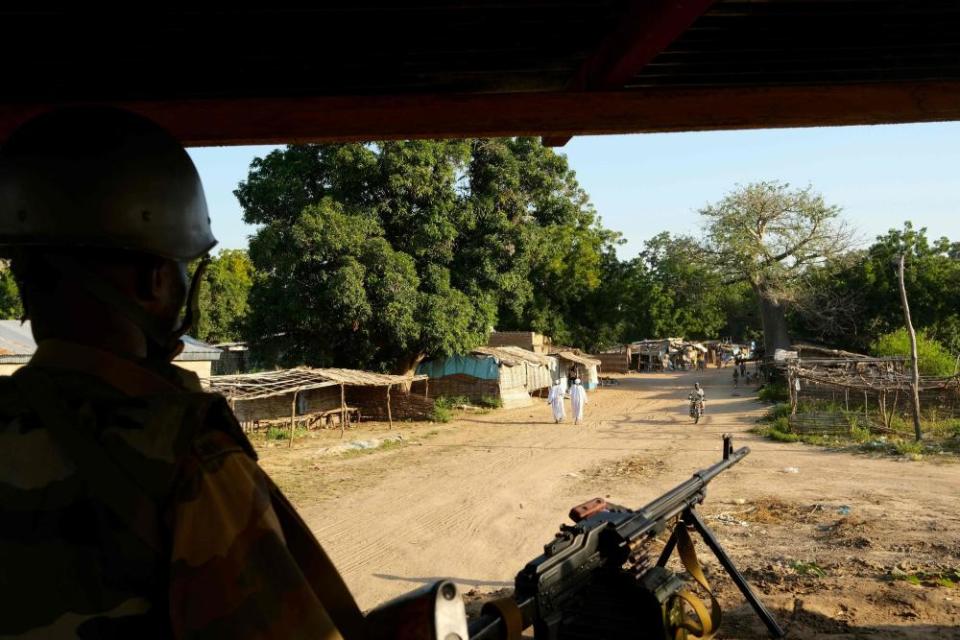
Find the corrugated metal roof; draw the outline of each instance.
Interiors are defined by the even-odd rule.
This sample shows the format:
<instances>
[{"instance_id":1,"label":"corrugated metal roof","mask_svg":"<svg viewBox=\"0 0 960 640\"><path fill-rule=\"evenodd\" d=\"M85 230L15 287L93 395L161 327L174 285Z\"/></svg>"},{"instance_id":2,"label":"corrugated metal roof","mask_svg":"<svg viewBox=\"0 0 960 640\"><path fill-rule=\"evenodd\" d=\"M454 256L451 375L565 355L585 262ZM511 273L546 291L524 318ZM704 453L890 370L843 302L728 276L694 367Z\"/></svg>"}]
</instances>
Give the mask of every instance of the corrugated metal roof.
<instances>
[{"instance_id":1,"label":"corrugated metal roof","mask_svg":"<svg viewBox=\"0 0 960 640\"><path fill-rule=\"evenodd\" d=\"M22 323L18 320L0 320L0 363L9 364L25 364L36 350L36 343L32 334L31 326L29 320ZM182 338L184 345L184 350L174 361L211 361L220 359L221 350L188 336Z\"/></svg>"}]
</instances>

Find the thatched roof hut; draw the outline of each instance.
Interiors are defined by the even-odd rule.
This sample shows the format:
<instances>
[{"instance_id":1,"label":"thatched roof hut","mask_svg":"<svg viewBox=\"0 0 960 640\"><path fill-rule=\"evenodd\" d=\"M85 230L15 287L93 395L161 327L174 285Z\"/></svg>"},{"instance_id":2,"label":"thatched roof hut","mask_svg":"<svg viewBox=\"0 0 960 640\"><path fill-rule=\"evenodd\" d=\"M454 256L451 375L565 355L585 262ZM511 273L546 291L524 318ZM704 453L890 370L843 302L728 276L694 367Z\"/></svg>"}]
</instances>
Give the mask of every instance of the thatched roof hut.
<instances>
[{"instance_id":1,"label":"thatched roof hut","mask_svg":"<svg viewBox=\"0 0 960 640\"><path fill-rule=\"evenodd\" d=\"M343 431L353 415L358 421L362 416L388 420L392 426L393 418L426 418L433 409L433 401L425 397L412 395L410 389L413 383L427 377L412 375L390 375L351 369L298 367L292 369L233 375L210 376L209 383L211 390L222 394L229 401L241 423L246 426L288 420L292 429L298 421L310 424L320 420L327 422L337 419Z\"/></svg>"}]
</instances>

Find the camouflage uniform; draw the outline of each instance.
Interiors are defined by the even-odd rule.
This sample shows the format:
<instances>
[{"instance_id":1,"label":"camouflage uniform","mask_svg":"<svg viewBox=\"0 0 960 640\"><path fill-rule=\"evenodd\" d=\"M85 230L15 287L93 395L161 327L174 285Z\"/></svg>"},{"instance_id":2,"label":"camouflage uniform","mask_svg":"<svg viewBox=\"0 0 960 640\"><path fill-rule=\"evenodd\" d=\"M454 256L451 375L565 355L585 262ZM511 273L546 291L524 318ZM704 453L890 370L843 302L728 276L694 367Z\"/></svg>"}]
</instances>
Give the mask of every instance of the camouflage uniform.
<instances>
[{"instance_id":1,"label":"camouflage uniform","mask_svg":"<svg viewBox=\"0 0 960 640\"><path fill-rule=\"evenodd\" d=\"M75 425L119 471L106 486L85 470L84 463L52 435L17 374L0 380L0 587L6 607L0 618L0 638L340 638L314 587L309 558L298 557L272 503L273 485L256 463L256 456L222 397L201 392L196 377L171 366L159 372L109 353L70 342L42 341L26 370L48 382L43 401L60 403ZM126 497L129 509L115 509L114 490ZM296 535L313 541L302 522Z\"/></svg>"}]
</instances>

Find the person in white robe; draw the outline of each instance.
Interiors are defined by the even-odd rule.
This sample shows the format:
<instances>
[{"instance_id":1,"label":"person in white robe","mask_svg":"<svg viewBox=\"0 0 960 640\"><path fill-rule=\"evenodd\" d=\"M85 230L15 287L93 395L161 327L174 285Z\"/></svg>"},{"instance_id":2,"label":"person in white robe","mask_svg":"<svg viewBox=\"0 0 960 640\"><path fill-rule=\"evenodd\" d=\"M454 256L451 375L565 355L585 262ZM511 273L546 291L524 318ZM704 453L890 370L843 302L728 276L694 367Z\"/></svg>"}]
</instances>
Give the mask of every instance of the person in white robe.
<instances>
[{"instance_id":1,"label":"person in white robe","mask_svg":"<svg viewBox=\"0 0 960 640\"><path fill-rule=\"evenodd\" d=\"M559 378L550 389L548 397L548 402L551 406L555 423L559 423L564 420L565 416L564 399L564 392Z\"/></svg>"},{"instance_id":2,"label":"person in white robe","mask_svg":"<svg viewBox=\"0 0 960 640\"><path fill-rule=\"evenodd\" d=\"M570 395L574 424L579 424L583 421L585 405L588 401L586 391L583 387L579 378L574 381L574 383L570 390Z\"/></svg>"}]
</instances>

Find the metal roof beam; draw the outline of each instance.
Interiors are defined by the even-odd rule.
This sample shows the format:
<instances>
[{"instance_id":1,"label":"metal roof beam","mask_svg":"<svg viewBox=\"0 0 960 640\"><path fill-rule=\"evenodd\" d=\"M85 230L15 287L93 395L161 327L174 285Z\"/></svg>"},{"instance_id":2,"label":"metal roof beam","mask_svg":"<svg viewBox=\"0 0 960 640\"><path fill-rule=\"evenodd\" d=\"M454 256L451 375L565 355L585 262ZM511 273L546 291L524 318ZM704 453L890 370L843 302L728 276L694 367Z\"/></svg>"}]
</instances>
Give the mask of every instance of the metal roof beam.
<instances>
[{"instance_id":1,"label":"metal roof beam","mask_svg":"<svg viewBox=\"0 0 960 640\"><path fill-rule=\"evenodd\" d=\"M139 112L163 125L188 146L368 141L390 139L584 135L709 130L878 124L960 120L960 81L922 81L924 82L748 87L654 88L625 91L492 94L446 94L425 96L237 99L157 102L120 102L112 104ZM0 104L0 141L20 123L53 105Z\"/></svg>"},{"instance_id":2,"label":"metal roof beam","mask_svg":"<svg viewBox=\"0 0 960 640\"><path fill-rule=\"evenodd\" d=\"M715 0L634 0L628 13L614 32L602 42L595 52L581 67L568 86L569 91L602 91L620 89L691 26L695 20L709 9ZM565 145L571 136L544 136L543 145L557 147Z\"/></svg>"}]
</instances>

